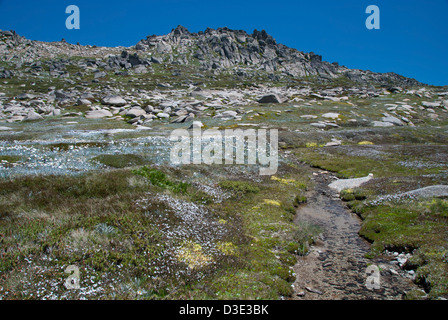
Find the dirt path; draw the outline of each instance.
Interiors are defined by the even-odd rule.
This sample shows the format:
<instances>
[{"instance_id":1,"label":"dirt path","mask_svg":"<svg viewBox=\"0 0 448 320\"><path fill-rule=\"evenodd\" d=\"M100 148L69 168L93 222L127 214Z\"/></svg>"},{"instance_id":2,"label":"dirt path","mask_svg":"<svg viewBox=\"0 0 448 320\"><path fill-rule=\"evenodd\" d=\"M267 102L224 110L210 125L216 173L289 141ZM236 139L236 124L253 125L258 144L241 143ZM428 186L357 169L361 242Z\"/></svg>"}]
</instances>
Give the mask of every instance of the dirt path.
<instances>
[{"instance_id":1,"label":"dirt path","mask_svg":"<svg viewBox=\"0 0 448 320\"><path fill-rule=\"evenodd\" d=\"M295 266L296 280L293 285L294 293L292 299L297 300L303 299L307 300L378 299L401 299L406 291L417 288L415 284L409 279L400 274L400 270L395 271L394 267L385 257L372 260L364 258L369 249L369 243L357 235L361 225L360 218L346 208L343 204L327 186L332 181L329 173L319 171L314 177L316 188L308 193L308 203L298 209L295 219L296 223L307 222L320 226L322 230L320 237L310 249L310 254L298 258L298 262ZM366 284L367 277L366 268L370 263L380 267L381 273L379 278L380 288L371 290L367 289Z\"/></svg>"}]
</instances>

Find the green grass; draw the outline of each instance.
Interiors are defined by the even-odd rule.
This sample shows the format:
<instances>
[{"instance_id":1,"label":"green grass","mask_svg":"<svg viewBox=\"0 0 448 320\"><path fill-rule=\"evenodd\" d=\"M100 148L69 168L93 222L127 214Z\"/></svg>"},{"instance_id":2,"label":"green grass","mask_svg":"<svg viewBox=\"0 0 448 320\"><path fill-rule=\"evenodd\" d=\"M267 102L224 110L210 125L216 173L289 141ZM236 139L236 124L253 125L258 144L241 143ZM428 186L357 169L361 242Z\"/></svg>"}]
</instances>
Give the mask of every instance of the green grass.
<instances>
[{"instance_id":1,"label":"green grass","mask_svg":"<svg viewBox=\"0 0 448 320\"><path fill-rule=\"evenodd\" d=\"M428 174L438 173L446 169L444 164L437 167L407 167L399 163L407 160L411 161L418 160L422 160L426 161L430 160L430 156L426 160L419 154L419 150L424 149L417 146L408 148L414 152L407 154L401 151L401 147L396 146L384 147L382 154L378 155L373 153L378 149L368 145L360 145L355 149L363 151L367 154L372 153L372 156L358 156L347 152L347 149L334 149L321 147L296 149L295 154L301 160L315 167L335 172L339 178L351 178L364 177L371 173L376 177L413 176Z\"/></svg>"},{"instance_id":2,"label":"green grass","mask_svg":"<svg viewBox=\"0 0 448 320\"><path fill-rule=\"evenodd\" d=\"M416 281L427 289L430 299L448 295L448 249L446 236L448 232L448 201L438 199L400 203L391 203L373 207L357 207L364 218L363 224L359 234L373 243L368 256L373 257L379 255L384 250L403 252L413 252L414 254L406 268L416 270Z\"/></svg>"},{"instance_id":3,"label":"green grass","mask_svg":"<svg viewBox=\"0 0 448 320\"><path fill-rule=\"evenodd\" d=\"M252 184L248 182L244 181L239 181L225 180L219 182L219 186L224 189L232 191L240 194L253 193L259 193L260 189Z\"/></svg>"},{"instance_id":4,"label":"green grass","mask_svg":"<svg viewBox=\"0 0 448 320\"><path fill-rule=\"evenodd\" d=\"M199 292L189 293L188 298L257 299L277 299L279 295L288 296L293 292L290 284L294 279L291 268L296 262L295 254L306 254L306 248L312 242L311 238L317 233L315 228L303 225L298 226L291 222L295 212L288 209L293 207L295 195L297 191L293 184L283 184L267 178L260 183L252 183L248 184L244 181L224 180L219 183L233 192L233 196L222 204L215 204L219 209L225 220L232 219L237 211L240 215L242 224L247 231L245 240L239 248L239 254L241 266L236 270L227 271L218 277L207 283L208 291L215 292L216 295L209 295L202 290ZM301 179L296 174L296 178Z\"/></svg>"},{"instance_id":5,"label":"green grass","mask_svg":"<svg viewBox=\"0 0 448 320\"><path fill-rule=\"evenodd\" d=\"M152 185L157 186L161 188L170 190L177 193L186 193L189 184L184 182L174 182L169 179L165 173L159 170L155 169L151 169L145 166L143 167L132 171L134 174L142 176L146 178L150 181Z\"/></svg>"},{"instance_id":6,"label":"green grass","mask_svg":"<svg viewBox=\"0 0 448 320\"><path fill-rule=\"evenodd\" d=\"M53 292L56 296L71 299L77 298L77 292L65 289L63 284L68 275L63 272L69 264L80 267L82 287L100 283L104 291L97 293L95 298L145 299L274 299L291 294L291 281L295 280L290 267L296 263L296 257L310 240L310 229L292 223L294 200L298 193L295 186L267 178L256 181L241 177L220 181L231 197L220 201L186 182L179 182L181 177L190 181L196 171L186 168L167 172L162 168L142 167L136 170L120 169L74 176L32 176L0 181L0 295L6 299L34 299ZM181 238L167 238L167 234L161 231L161 226L175 229L182 220L171 206L158 198L167 195L183 203L198 203L209 211L208 217L227 230L215 245L224 255L209 255L190 239ZM214 259L214 265L190 269L183 262L163 259L165 250L182 245L189 250L189 259ZM307 180L302 180L304 172L285 165L282 173L305 184ZM163 276L153 277L155 270L167 270ZM209 168L205 172L208 176L217 174L218 170ZM176 275L178 271L187 272L181 277Z\"/></svg>"}]
</instances>

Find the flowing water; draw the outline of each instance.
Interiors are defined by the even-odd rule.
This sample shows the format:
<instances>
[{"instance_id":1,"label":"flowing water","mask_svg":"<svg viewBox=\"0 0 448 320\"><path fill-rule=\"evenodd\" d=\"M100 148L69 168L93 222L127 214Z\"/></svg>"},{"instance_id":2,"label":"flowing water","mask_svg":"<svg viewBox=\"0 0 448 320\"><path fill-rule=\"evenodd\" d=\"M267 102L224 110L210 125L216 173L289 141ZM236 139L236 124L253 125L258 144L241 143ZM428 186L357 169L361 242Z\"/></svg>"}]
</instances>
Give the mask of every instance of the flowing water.
<instances>
[{"instance_id":1,"label":"flowing water","mask_svg":"<svg viewBox=\"0 0 448 320\"><path fill-rule=\"evenodd\" d=\"M411 280L399 275L390 272L388 261L381 258L371 260L364 257L369 250L369 243L357 235L361 225L360 218L347 209L327 186L332 181L330 173L322 171L313 176L317 187L308 194L308 203L297 210L295 223L309 223L319 226L322 231L307 255L299 257L298 261L294 268L296 275L296 280L293 285L294 291L293 299L322 300L360 299L402 299L404 292L417 288ZM368 277L373 275L367 273L367 269L370 264L377 266L380 271L378 281L379 289L367 289Z\"/></svg>"}]
</instances>

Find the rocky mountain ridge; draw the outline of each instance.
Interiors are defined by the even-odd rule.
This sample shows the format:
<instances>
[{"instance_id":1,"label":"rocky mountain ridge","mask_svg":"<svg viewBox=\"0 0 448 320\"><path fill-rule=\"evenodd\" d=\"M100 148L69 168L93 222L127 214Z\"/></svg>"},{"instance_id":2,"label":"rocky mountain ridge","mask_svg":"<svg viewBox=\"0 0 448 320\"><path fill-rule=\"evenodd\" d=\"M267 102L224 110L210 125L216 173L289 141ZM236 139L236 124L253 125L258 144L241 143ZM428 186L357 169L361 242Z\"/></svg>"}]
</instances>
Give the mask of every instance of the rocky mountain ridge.
<instances>
[{"instance_id":1,"label":"rocky mountain ridge","mask_svg":"<svg viewBox=\"0 0 448 320\"><path fill-rule=\"evenodd\" d=\"M0 31L0 55L3 61L9 62L39 64L42 59L55 59L62 56L68 56L89 57L98 60L104 60L109 67L120 66L127 69L138 66L138 72L146 72L142 66L149 66L153 64L187 65L200 70L211 70L214 74L229 73L245 78L250 78L259 73L267 74L270 80L276 81L287 78L295 79L314 78L324 82L342 79L365 85L402 86L416 86L423 85L416 80L404 77L394 73L377 73L369 71L348 68L337 63L330 63L322 60L322 56L312 53L305 53L278 43L275 39L264 30L260 31L256 30L251 34L241 30L232 30L228 28L208 29L195 33L190 33L185 27L179 26L166 35L151 35L140 41L134 46L128 47L105 47L74 45L68 43L64 40L57 42L45 42L30 40L11 31ZM0 72L0 78L10 77L14 71L3 68ZM133 55L121 54L124 50L133 51Z\"/></svg>"},{"instance_id":2,"label":"rocky mountain ridge","mask_svg":"<svg viewBox=\"0 0 448 320\"><path fill-rule=\"evenodd\" d=\"M322 114L323 119L304 110L299 120L309 122L310 126L325 130L346 125L391 126L410 126L427 121L437 121L448 111L447 88L425 86L416 81L393 74L383 74L351 69L323 61L321 57L313 53L303 53L280 44L264 31L255 31L250 35L245 32L222 28L193 33L180 26L163 36L150 36L131 47L104 47L73 45L65 41L47 42L29 40L11 31L0 31L0 121L8 123L42 119L49 116L99 118L122 120L138 127L148 126L154 120L175 123L187 123L202 117L225 121L250 120L265 116L264 111L254 112L251 108L261 105L280 104L298 109L319 106L327 102L350 108L350 114L341 115L339 111ZM370 106L372 115L367 117L355 111L358 106ZM379 99L379 105L384 105L384 110L380 110L377 103L368 103L365 99ZM386 104L383 100L389 95L398 97ZM277 116L283 111L273 110Z\"/></svg>"},{"instance_id":3,"label":"rocky mountain ridge","mask_svg":"<svg viewBox=\"0 0 448 320\"><path fill-rule=\"evenodd\" d=\"M207 28L204 32L192 33L182 26L178 26L168 34L163 36L152 35L137 43L136 49L142 51L150 51L157 55L169 55L169 62L179 64L188 63L190 55L197 60L201 68L207 70L223 69L235 67L248 67L253 68L282 76L301 77L319 76L325 79L334 79L340 77L345 77L355 82L364 83L372 82L386 84L393 82L403 85L421 85L418 81L400 76L394 73L383 74L347 68L336 63L330 63L322 60L322 56L312 53L305 53L278 43L275 39L264 30L260 31L255 29L251 35L242 30L232 30L226 27L215 29ZM239 70L240 75L245 71Z\"/></svg>"}]
</instances>

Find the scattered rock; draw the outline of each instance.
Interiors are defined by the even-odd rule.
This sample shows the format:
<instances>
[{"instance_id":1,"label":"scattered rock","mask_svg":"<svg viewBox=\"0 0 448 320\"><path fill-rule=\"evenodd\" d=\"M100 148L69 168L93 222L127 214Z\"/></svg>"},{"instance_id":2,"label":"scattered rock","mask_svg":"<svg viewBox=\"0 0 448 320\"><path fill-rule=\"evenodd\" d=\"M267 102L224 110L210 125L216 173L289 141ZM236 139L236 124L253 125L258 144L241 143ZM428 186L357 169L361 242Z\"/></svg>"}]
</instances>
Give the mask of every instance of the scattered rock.
<instances>
[{"instance_id":1,"label":"scattered rock","mask_svg":"<svg viewBox=\"0 0 448 320\"><path fill-rule=\"evenodd\" d=\"M422 106L431 108L438 107L441 105L441 102L428 102L424 101L420 104L422 104Z\"/></svg>"},{"instance_id":2,"label":"scattered rock","mask_svg":"<svg viewBox=\"0 0 448 320\"><path fill-rule=\"evenodd\" d=\"M157 114L157 117L163 119L167 119L171 116L167 113L161 112Z\"/></svg>"},{"instance_id":3,"label":"scattered rock","mask_svg":"<svg viewBox=\"0 0 448 320\"><path fill-rule=\"evenodd\" d=\"M126 105L126 101L121 97L120 96L116 96L110 95L112 96L107 96L103 98L101 102L105 105L118 106L122 106Z\"/></svg>"},{"instance_id":4,"label":"scattered rock","mask_svg":"<svg viewBox=\"0 0 448 320\"><path fill-rule=\"evenodd\" d=\"M42 120L43 118L43 117L34 111L30 111L25 117L23 120L24 121L29 121Z\"/></svg>"},{"instance_id":5,"label":"scattered rock","mask_svg":"<svg viewBox=\"0 0 448 320\"><path fill-rule=\"evenodd\" d=\"M193 121L193 122L189 128L189 129L200 128L204 127L203 123L200 121Z\"/></svg>"},{"instance_id":6,"label":"scattered rock","mask_svg":"<svg viewBox=\"0 0 448 320\"><path fill-rule=\"evenodd\" d=\"M317 123L311 123L310 125L317 128L326 128L326 124L324 123L319 122Z\"/></svg>"},{"instance_id":7,"label":"scattered rock","mask_svg":"<svg viewBox=\"0 0 448 320\"><path fill-rule=\"evenodd\" d=\"M326 147L335 146L340 146L342 143L342 141L334 138L331 138L333 139L329 142L325 144Z\"/></svg>"},{"instance_id":8,"label":"scattered rock","mask_svg":"<svg viewBox=\"0 0 448 320\"><path fill-rule=\"evenodd\" d=\"M99 109L101 110L88 111L85 116L86 118L91 119L97 119L107 117L112 117L113 115L110 111L103 109Z\"/></svg>"},{"instance_id":9,"label":"scattered rock","mask_svg":"<svg viewBox=\"0 0 448 320\"><path fill-rule=\"evenodd\" d=\"M395 117L391 116L386 116L381 119L382 122L391 123L394 125L401 126L405 125L404 124L401 120Z\"/></svg>"},{"instance_id":10,"label":"scattered rock","mask_svg":"<svg viewBox=\"0 0 448 320\"><path fill-rule=\"evenodd\" d=\"M377 121L373 121L372 124L375 127L390 127L394 126L394 124L390 122Z\"/></svg>"},{"instance_id":11,"label":"scattered rock","mask_svg":"<svg viewBox=\"0 0 448 320\"><path fill-rule=\"evenodd\" d=\"M417 189L399 194L398 195L402 197L411 196L411 197L424 198L429 198L436 197L440 198L444 197L448 197L448 185L435 185L433 186L429 186Z\"/></svg>"},{"instance_id":12,"label":"scattered rock","mask_svg":"<svg viewBox=\"0 0 448 320\"><path fill-rule=\"evenodd\" d=\"M340 115L337 113L326 113L322 115L322 117L332 119L337 119Z\"/></svg>"},{"instance_id":13,"label":"scattered rock","mask_svg":"<svg viewBox=\"0 0 448 320\"><path fill-rule=\"evenodd\" d=\"M315 119L318 117L314 115L303 115L299 117L302 117L300 118L309 119Z\"/></svg>"},{"instance_id":14,"label":"scattered rock","mask_svg":"<svg viewBox=\"0 0 448 320\"><path fill-rule=\"evenodd\" d=\"M139 107L132 107L126 112L126 116L133 118L139 117L143 115L146 115L146 111Z\"/></svg>"},{"instance_id":15,"label":"scattered rock","mask_svg":"<svg viewBox=\"0 0 448 320\"><path fill-rule=\"evenodd\" d=\"M283 103L287 101L288 100L284 97L278 94L270 94L264 96L258 100L258 103Z\"/></svg>"}]
</instances>

